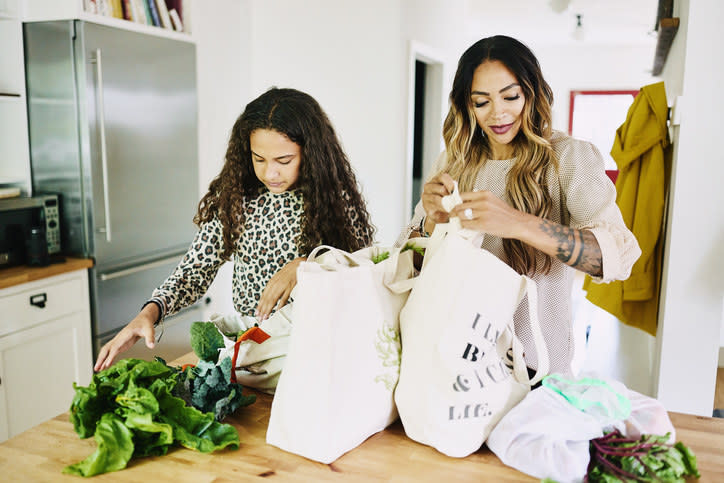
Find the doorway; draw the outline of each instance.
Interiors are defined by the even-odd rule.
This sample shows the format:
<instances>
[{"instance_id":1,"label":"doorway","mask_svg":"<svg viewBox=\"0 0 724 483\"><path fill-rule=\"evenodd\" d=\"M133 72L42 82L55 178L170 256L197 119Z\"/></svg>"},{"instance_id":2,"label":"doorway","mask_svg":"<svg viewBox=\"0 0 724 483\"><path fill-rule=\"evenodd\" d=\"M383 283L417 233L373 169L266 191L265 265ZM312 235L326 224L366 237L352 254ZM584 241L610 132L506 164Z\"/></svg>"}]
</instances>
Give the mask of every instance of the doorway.
<instances>
[{"instance_id":1,"label":"doorway","mask_svg":"<svg viewBox=\"0 0 724 483\"><path fill-rule=\"evenodd\" d=\"M574 372L578 375L596 375L612 378L625 384L628 388L650 396L654 394L652 379L655 353L655 338L640 330L621 323L616 317L588 301L582 288L584 277L582 272L576 272L575 279L572 289L573 325L576 348L573 363ZM574 90L570 92L569 135L588 141L596 146L604 158L606 173L614 184L619 173L616 163L610 154L617 130L626 120L628 111L639 90Z\"/></svg>"},{"instance_id":2,"label":"doorway","mask_svg":"<svg viewBox=\"0 0 724 483\"><path fill-rule=\"evenodd\" d=\"M421 44L412 41L409 52L408 101L408 132L405 198L405 219L403 225L408 222L415 206L419 201L425 177L429 175L439 154L443 150L442 131L443 114L446 107L443 91L443 63L440 56Z\"/></svg>"}]
</instances>

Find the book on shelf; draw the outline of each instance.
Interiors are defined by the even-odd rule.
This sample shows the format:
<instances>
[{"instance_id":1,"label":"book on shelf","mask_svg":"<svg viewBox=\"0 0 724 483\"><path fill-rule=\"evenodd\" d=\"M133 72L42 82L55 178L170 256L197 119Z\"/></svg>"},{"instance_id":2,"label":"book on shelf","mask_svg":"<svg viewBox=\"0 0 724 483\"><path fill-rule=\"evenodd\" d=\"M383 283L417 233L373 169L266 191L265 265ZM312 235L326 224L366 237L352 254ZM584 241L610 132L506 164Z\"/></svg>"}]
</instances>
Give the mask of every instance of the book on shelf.
<instances>
[{"instance_id":1,"label":"book on shelf","mask_svg":"<svg viewBox=\"0 0 724 483\"><path fill-rule=\"evenodd\" d=\"M190 35L192 32L192 24L191 20L192 20L191 10L192 12L191 3L192 0L181 0L183 5L182 10L183 14L181 17L183 24L184 31Z\"/></svg>"},{"instance_id":2,"label":"book on shelf","mask_svg":"<svg viewBox=\"0 0 724 483\"><path fill-rule=\"evenodd\" d=\"M153 25L153 20L152 18L148 0L140 0L141 5L142 3L142 8L144 9L145 13L146 24L149 25Z\"/></svg>"},{"instance_id":3,"label":"book on shelf","mask_svg":"<svg viewBox=\"0 0 724 483\"><path fill-rule=\"evenodd\" d=\"M169 11L172 9L176 10L177 14L182 21L184 17L183 4L182 0L165 0L165 2Z\"/></svg>"},{"instance_id":4,"label":"book on shelf","mask_svg":"<svg viewBox=\"0 0 724 483\"><path fill-rule=\"evenodd\" d=\"M133 0L123 0L123 10L124 18L127 20L132 22L135 21L134 15Z\"/></svg>"},{"instance_id":5,"label":"book on shelf","mask_svg":"<svg viewBox=\"0 0 724 483\"><path fill-rule=\"evenodd\" d=\"M182 31L191 34L191 10L190 0L166 0L166 3L170 12L172 9L176 11L179 18L179 23L181 26Z\"/></svg>"},{"instance_id":6,"label":"book on shelf","mask_svg":"<svg viewBox=\"0 0 724 483\"><path fill-rule=\"evenodd\" d=\"M84 0L84 10L85 12L102 16L123 19L124 17L124 11L122 3L122 0Z\"/></svg>"},{"instance_id":7,"label":"book on shelf","mask_svg":"<svg viewBox=\"0 0 724 483\"><path fill-rule=\"evenodd\" d=\"M148 5L153 25L159 27L161 26L161 22L159 17L159 13L157 9L156 1L154 0L146 0L146 1Z\"/></svg>"},{"instance_id":8,"label":"book on shelf","mask_svg":"<svg viewBox=\"0 0 724 483\"><path fill-rule=\"evenodd\" d=\"M124 15L122 3L122 0L110 0L111 15L115 18L124 19Z\"/></svg>"},{"instance_id":9,"label":"book on shelf","mask_svg":"<svg viewBox=\"0 0 724 483\"><path fill-rule=\"evenodd\" d=\"M97 8L97 14L108 17L113 17L113 8L111 0L96 0Z\"/></svg>"},{"instance_id":10,"label":"book on shelf","mask_svg":"<svg viewBox=\"0 0 724 483\"><path fill-rule=\"evenodd\" d=\"M132 0L134 4L134 22L142 24L147 24L146 11L144 6L145 4L145 0Z\"/></svg>"},{"instance_id":11,"label":"book on shelf","mask_svg":"<svg viewBox=\"0 0 724 483\"><path fill-rule=\"evenodd\" d=\"M180 17L178 13L175 9L170 9L169 12L170 17L175 30L179 32L183 32L183 25Z\"/></svg>"},{"instance_id":12,"label":"book on shelf","mask_svg":"<svg viewBox=\"0 0 724 483\"><path fill-rule=\"evenodd\" d=\"M174 30L167 6L165 0L155 0L161 23L161 26L166 29Z\"/></svg>"},{"instance_id":13,"label":"book on shelf","mask_svg":"<svg viewBox=\"0 0 724 483\"><path fill-rule=\"evenodd\" d=\"M98 6L96 2L96 0L84 0L84 11L90 13L94 14L98 14Z\"/></svg>"}]
</instances>

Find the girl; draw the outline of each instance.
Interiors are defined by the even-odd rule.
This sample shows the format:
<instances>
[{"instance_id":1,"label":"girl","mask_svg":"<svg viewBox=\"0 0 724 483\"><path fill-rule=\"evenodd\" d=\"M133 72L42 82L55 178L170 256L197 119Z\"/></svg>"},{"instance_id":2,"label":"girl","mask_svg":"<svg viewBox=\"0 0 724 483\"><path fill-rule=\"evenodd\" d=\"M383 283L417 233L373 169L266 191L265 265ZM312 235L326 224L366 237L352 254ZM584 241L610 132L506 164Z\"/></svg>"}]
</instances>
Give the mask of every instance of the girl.
<instances>
[{"instance_id":1,"label":"girl","mask_svg":"<svg viewBox=\"0 0 724 483\"><path fill-rule=\"evenodd\" d=\"M235 309L243 315L253 315L263 319L286 303L295 284L297 266L313 248L321 244L331 245L351 252L372 244L374 231L353 171L328 118L317 102L310 96L297 90L272 88L248 104L233 126L223 167L200 202L194 221L200 227L191 246L171 276L155 291L136 317L100 350L94 369L98 371L109 367L120 353L130 348L142 336L148 348L154 348L154 329L166 316L194 303L205 293L223 262L234 260L232 289Z\"/></svg>"},{"instance_id":2,"label":"girl","mask_svg":"<svg viewBox=\"0 0 724 483\"><path fill-rule=\"evenodd\" d=\"M436 172L426 184L412 220L400 239L406 239L413 230L428 235L437 223L447 222L450 217L459 217L463 228L486 233L481 246L496 255L519 273L528 275L537 283L540 321L548 348L552 371L570 376L574 348L572 330L571 290L575 269L589 274L599 282L628 278L633 264L641 253L637 242L624 223L617 205L615 188L605 173L603 158L593 145L552 130L551 111L552 91L544 79L537 59L525 45L510 37L494 36L477 41L461 56L450 95L450 109L442 129L446 149L438 161ZM516 332L524 344L527 364L534 370L538 366L532 337L527 322L527 306L525 301L514 316ZM442 207L441 199L452 192L454 180L458 181L463 202L448 214Z\"/></svg>"}]
</instances>

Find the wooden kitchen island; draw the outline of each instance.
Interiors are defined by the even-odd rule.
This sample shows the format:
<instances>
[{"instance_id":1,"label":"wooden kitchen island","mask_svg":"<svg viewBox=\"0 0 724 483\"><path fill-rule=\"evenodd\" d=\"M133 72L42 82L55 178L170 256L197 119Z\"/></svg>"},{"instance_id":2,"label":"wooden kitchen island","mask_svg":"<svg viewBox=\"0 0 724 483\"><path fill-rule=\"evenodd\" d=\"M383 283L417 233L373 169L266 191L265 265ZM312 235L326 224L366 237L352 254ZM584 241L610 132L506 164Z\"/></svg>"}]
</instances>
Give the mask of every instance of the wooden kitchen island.
<instances>
[{"instance_id":1,"label":"wooden kitchen island","mask_svg":"<svg viewBox=\"0 0 724 483\"><path fill-rule=\"evenodd\" d=\"M505 466L485 447L476 453L462 459L451 458L406 438L399 420L386 430L371 437L360 446L328 465L311 461L266 444L265 437L272 397L257 392L257 401L248 407L242 408L224 421L233 425L238 430L241 442L240 449L204 454L182 448L174 449L164 456L132 459L126 469L93 477L91 481L112 481L135 482L146 481L203 482L242 481L267 478L289 481L308 482L340 480L351 481L386 481L513 482L538 480ZM94 438L79 439L70 423L68 413L64 413L0 444L0 480L5 481L83 481L80 477L64 475L60 472L65 466L80 461L96 450ZM677 430L677 438L692 449L697 457L702 482L724 482L724 420L672 413L671 418ZM197 360L190 354L171 363L176 365Z\"/></svg>"}]
</instances>

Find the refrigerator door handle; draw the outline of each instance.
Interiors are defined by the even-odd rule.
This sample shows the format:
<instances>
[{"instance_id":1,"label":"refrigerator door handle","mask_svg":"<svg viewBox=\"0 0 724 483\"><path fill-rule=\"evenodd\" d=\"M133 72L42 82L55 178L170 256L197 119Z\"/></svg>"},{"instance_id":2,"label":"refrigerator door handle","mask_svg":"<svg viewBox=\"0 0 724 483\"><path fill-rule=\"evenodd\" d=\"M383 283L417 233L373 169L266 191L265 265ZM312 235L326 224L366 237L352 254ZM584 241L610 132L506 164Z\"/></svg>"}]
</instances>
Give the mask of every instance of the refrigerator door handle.
<instances>
[{"instance_id":1,"label":"refrigerator door handle","mask_svg":"<svg viewBox=\"0 0 724 483\"><path fill-rule=\"evenodd\" d=\"M96 93L97 97L98 122L100 142L100 148L102 171L102 179L104 204L105 226L96 228L99 233L105 233L106 242L112 242L112 234L108 182L108 169L106 139L105 124L103 85L102 57L100 48L95 50L95 62L97 81Z\"/></svg>"},{"instance_id":2,"label":"refrigerator door handle","mask_svg":"<svg viewBox=\"0 0 724 483\"><path fill-rule=\"evenodd\" d=\"M134 266L129 268L113 271L102 273L99 276L100 280L103 281L111 280L154 268L165 265L172 262L178 261L182 254L176 254L178 255L171 256L151 262Z\"/></svg>"}]
</instances>

